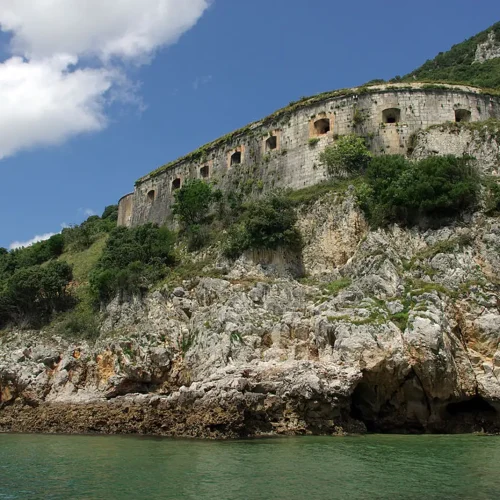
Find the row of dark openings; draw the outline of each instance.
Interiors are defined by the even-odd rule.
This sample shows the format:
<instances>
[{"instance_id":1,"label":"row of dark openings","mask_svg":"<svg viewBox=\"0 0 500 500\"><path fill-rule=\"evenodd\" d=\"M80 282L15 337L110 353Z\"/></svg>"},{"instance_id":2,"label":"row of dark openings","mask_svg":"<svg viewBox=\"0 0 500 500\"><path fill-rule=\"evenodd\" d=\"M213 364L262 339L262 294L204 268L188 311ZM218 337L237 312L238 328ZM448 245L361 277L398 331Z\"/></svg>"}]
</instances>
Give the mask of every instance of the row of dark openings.
<instances>
[{"instance_id":1,"label":"row of dark openings","mask_svg":"<svg viewBox=\"0 0 500 500\"><path fill-rule=\"evenodd\" d=\"M210 173L210 169L208 165L206 165L200 168L200 177L205 179L209 177ZM177 178L172 181L171 188L172 192L181 188L182 183L180 178ZM150 202L152 202L155 200L156 194L155 190L151 190L147 193L147 197Z\"/></svg>"},{"instance_id":2,"label":"row of dark openings","mask_svg":"<svg viewBox=\"0 0 500 500\"><path fill-rule=\"evenodd\" d=\"M401 118L401 110L398 108L390 108L382 111L382 119L383 123L390 124L399 123ZM464 109L455 109L455 122L471 122L471 111Z\"/></svg>"},{"instance_id":3,"label":"row of dark openings","mask_svg":"<svg viewBox=\"0 0 500 500\"><path fill-rule=\"evenodd\" d=\"M391 124L400 122L401 112L400 108L390 108L382 111L383 123ZM314 121L314 128L317 135L324 135L330 131L330 120L325 118ZM455 112L455 122L470 122L471 118L471 111L464 109L457 109ZM265 148L267 152L277 149L277 136L271 136L266 141ZM242 160L242 152L236 151L230 157L230 166L241 164ZM200 168L200 177L205 179L209 177L210 173L210 167L206 165ZM172 192L181 188L181 179L177 178L172 181ZM150 190L147 195L149 201L154 201L155 197L155 190Z\"/></svg>"}]
</instances>

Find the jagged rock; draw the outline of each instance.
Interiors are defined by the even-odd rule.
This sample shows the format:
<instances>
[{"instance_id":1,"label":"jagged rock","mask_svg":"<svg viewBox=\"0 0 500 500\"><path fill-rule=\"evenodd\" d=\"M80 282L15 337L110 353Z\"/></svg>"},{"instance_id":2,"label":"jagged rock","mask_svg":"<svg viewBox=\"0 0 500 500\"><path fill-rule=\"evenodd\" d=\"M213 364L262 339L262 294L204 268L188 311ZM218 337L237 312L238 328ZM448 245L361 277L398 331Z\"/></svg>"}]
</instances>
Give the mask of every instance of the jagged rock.
<instances>
[{"instance_id":1,"label":"jagged rock","mask_svg":"<svg viewBox=\"0 0 500 500\"><path fill-rule=\"evenodd\" d=\"M238 261L223 279L205 277L186 281L171 292L165 287L143 296L116 299L107 306L97 342L73 341L38 332L9 332L0 337L0 431L135 433L218 438L277 434L359 432L367 430L417 432L500 431L500 320L498 278L500 274L500 225L496 219L476 213L472 225L458 224L437 230L403 229L395 226L386 230L369 231L351 193L340 201L334 196L318 200L298 221L305 235L304 268L324 281L298 282L282 266L268 267L249 258ZM325 279L341 282L345 288L325 287Z\"/></svg>"}]
</instances>

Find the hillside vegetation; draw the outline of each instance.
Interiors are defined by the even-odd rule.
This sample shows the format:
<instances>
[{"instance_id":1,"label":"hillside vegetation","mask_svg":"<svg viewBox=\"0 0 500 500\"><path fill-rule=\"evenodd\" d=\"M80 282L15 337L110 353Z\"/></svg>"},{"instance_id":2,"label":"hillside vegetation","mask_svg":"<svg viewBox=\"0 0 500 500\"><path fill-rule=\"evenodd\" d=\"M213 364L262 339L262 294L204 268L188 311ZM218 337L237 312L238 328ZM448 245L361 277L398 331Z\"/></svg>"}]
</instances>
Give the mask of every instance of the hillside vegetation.
<instances>
[{"instance_id":1,"label":"hillside vegetation","mask_svg":"<svg viewBox=\"0 0 500 500\"><path fill-rule=\"evenodd\" d=\"M402 78L396 77L392 82L403 81L432 81L467 84L479 87L500 89L500 58L489 59L483 62L475 62L475 56L478 45L487 43L490 33L494 33L496 41L500 44L500 21L486 30L461 43L455 45L448 51L439 53L434 59L426 61L422 66Z\"/></svg>"},{"instance_id":2,"label":"hillside vegetation","mask_svg":"<svg viewBox=\"0 0 500 500\"><path fill-rule=\"evenodd\" d=\"M234 261L247 250L268 250L285 249L299 254L302 246L301 235L297 228L297 208L309 203L331 191L341 193L354 187L358 204L373 227L383 227L393 223L409 226L422 224L437 227L476 209L483 191L496 198L490 204L495 210L499 205L498 184L480 178L470 157L436 156L415 162L398 155L372 157L361 138L354 136L343 136L325 150L321 157L333 178L328 182L299 191L275 191L259 199L248 199L243 192L235 191L225 194L212 185L201 180L189 180L176 194L174 209L179 225L179 231L151 224L134 228L116 227L116 207L108 207L101 217L93 216L83 223L31 247L8 252L3 248L0 253L0 328L9 325L28 328L38 328L49 323L61 334L91 338L99 335L99 310L117 296L124 300L131 296L145 294L151 286L166 281L179 283L183 278L198 276L204 266L213 267L220 256ZM201 265L199 251L209 251Z\"/></svg>"}]
</instances>

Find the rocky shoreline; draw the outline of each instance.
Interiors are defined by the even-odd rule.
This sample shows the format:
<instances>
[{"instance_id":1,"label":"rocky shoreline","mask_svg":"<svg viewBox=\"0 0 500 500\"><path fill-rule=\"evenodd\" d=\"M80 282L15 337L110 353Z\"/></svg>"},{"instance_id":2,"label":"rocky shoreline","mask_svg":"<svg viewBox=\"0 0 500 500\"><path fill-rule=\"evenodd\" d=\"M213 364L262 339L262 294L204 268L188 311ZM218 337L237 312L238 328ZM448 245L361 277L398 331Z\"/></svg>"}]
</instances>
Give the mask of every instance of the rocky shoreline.
<instances>
[{"instance_id":1,"label":"rocky shoreline","mask_svg":"<svg viewBox=\"0 0 500 500\"><path fill-rule=\"evenodd\" d=\"M136 434L207 438L239 438L271 435L382 432L492 432L500 432L500 319L498 278L500 274L500 220L478 213L459 224L434 230L400 229L370 231L349 192L346 196L328 195L300 213L299 226L305 242L301 264L310 277L304 280L294 279L296 261L283 254L246 255L234 263L213 261L219 277L192 278L175 287L164 286L141 297L118 298L105 309L97 342L58 337L49 331L10 331L0 334L0 432Z\"/></svg>"}]
</instances>

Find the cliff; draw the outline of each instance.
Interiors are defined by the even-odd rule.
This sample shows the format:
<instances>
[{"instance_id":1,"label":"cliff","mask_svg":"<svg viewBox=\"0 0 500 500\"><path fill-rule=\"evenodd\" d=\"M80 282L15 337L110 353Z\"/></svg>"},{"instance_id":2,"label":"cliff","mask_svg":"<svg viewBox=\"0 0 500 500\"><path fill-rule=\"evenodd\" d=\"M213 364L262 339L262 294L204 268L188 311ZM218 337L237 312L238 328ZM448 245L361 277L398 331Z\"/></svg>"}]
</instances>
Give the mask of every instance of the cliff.
<instances>
[{"instance_id":1,"label":"cliff","mask_svg":"<svg viewBox=\"0 0 500 500\"><path fill-rule=\"evenodd\" d=\"M210 248L197 254L204 267L176 285L162 285L142 296L112 301L105 309L97 341L74 341L45 331L5 331L0 340L0 431L130 433L218 438L286 434L361 432L433 432L500 432L500 293L500 218L482 208L438 229L392 227L370 230L352 185L343 190L330 191L298 207L298 226L304 241L300 265L307 278L295 279L298 263L286 252L248 252L232 263ZM495 136L473 138L474 131L464 127L459 132L438 127L422 133L413 150L418 157L439 146L472 148L483 155L482 168L490 175L499 161L493 159L500 145Z\"/></svg>"},{"instance_id":2,"label":"cliff","mask_svg":"<svg viewBox=\"0 0 500 500\"><path fill-rule=\"evenodd\" d=\"M0 432L130 433L211 438L226 438L288 434L334 434L354 432L500 432L500 103L497 92L452 85L413 83L413 79L457 81L469 85L498 87L498 24L405 76L410 83L381 84L324 94L295 103L262 120L164 166L139 180L133 193L122 198L119 209L108 207L105 213L19 254L0 252L0 338ZM373 171L343 172L338 179L321 154L346 140L349 155L360 146L367 150L357 157L379 164ZM174 194L189 179L198 179L191 202L201 201L188 223L178 213L179 233L143 223L172 221ZM254 201L277 188L292 188L277 206ZM253 247L249 238L249 224L253 224ZM280 244L299 239L302 246ZM428 168L421 176L417 166Z\"/></svg>"}]
</instances>

